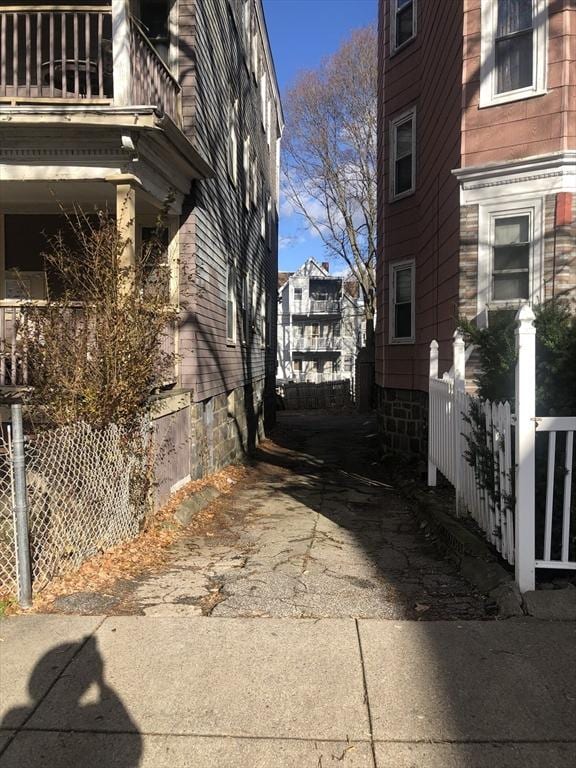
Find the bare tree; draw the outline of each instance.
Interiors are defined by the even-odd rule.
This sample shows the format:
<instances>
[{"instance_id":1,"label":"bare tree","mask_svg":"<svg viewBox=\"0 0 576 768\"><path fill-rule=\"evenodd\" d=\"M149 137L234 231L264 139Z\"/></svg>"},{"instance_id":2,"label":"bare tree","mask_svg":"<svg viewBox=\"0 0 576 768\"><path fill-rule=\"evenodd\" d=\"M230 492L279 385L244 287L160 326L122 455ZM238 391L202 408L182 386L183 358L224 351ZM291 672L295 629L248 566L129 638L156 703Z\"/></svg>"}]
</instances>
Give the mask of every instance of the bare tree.
<instances>
[{"instance_id":1,"label":"bare tree","mask_svg":"<svg viewBox=\"0 0 576 768\"><path fill-rule=\"evenodd\" d=\"M328 255L339 259L347 265L352 276L358 281L364 301L368 340L372 341L372 331L375 306L376 215L377 33L374 25L354 31L345 43L316 70L302 72L285 98L286 130L284 141L284 193L294 209L306 219L309 228L322 239Z\"/></svg>"}]
</instances>

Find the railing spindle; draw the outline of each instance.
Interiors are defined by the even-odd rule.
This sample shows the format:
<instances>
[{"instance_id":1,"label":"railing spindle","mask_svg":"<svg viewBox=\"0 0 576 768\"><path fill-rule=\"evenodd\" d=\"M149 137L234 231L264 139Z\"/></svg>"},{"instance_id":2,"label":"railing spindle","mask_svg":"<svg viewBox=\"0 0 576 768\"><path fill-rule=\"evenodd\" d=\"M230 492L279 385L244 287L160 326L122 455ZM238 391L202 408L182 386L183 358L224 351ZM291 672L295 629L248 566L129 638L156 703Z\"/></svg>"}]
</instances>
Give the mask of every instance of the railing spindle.
<instances>
[{"instance_id":1,"label":"railing spindle","mask_svg":"<svg viewBox=\"0 0 576 768\"><path fill-rule=\"evenodd\" d=\"M546 489L545 522L544 549L544 560L551 560L552 519L553 517L553 512L555 472L556 436L556 432L550 432L548 442L547 480Z\"/></svg>"},{"instance_id":2,"label":"railing spindle","mask_svg":"<svg viewBox=\"0 0 576 768\"><path fill-rule=\"evenodd\" d=\"M31 19L30 14L25 14L25 36L26 52L29 52L31 49ZM25 64L26 92L26 96L30 98L31 92L31 71L30 62L27 60Z\"/></svg>"},{"instance_id":3,"label":"railing spindle","mask_svg":"<svg viewBox=\"0 0 576 768\"><path fill-rule=\"evenodd\" d=\"M42 14L37 12L36 17L36 78L37 92L38 96L42 96Z\"/></svg>"},{"instance_id":4,"label":"railing spindle","mask_svg":"<svg viewBox=\"0 0 576 768\"><path fill-rule=\"evenodd\" d=\"M573 457L574 432L571 431L566 433L565 462L564 490L563 509L562 553L562 561L569 561L570 534L571 512L572 471Z\"/></svg>"},{"instance_id":5,"label":"railing spindle","mask_svg":"<svg viewBox=\"0 0 576 768\"><path fill-rule=\"evenodd\" d=\"M15 13L13 15L13 77L14 95L18 95L19 78L18 57L19 50L18 41L19 14Z\"/></svg>"},{"instance_id":6,"label":"railing spindle","mask_svg":"<svg viewBox=\"0 0 576 768\"><path fill-rule=\"evenodd\" d=\"M55 53L55 41L54 14L50 12L49 17L49 78L50 96L54 98L55 92L55 80L54 73L55 69L54 65Z\"/></svg>"},{"instance_id":7,"label":"railing spindle","mask_svg":"<svg viewBox=\"0 0 576 768\"><path fill-rule=\"evenodd\" d=\"M89 99L92 95L91 80L90 73L91 61L90 57L91 51L91 36L90 13L85 13L85 32L86 38L85 42L86 50L86 61L85 68L86 86L86 94Z\"/></svg>"},{"instance_id":8,"label":"railing spindle","mask_svg":"<svg viewBox=\"0 0 576 768\"><path fill-rule=\"evenodd\" d=\"M79 76L79 16L78 12L74 12L73 17L73 40L74 62L74 92L75 96L79 96L80 91Z\"/></svg>"},{"instance_id":9,"label":"railing spindle","mask_svg":"<svg viewBox=\"0 0 576 768\"><path fill-rule=\"evenodd\" d=\"M97 38L99 47L99 51L97 53L98 79L98 96L104 96L104 81L103 58L102 42L103 40L103 24L104 18L102 13L98 13L98 33Z\"/></svg>"}]
</instances>

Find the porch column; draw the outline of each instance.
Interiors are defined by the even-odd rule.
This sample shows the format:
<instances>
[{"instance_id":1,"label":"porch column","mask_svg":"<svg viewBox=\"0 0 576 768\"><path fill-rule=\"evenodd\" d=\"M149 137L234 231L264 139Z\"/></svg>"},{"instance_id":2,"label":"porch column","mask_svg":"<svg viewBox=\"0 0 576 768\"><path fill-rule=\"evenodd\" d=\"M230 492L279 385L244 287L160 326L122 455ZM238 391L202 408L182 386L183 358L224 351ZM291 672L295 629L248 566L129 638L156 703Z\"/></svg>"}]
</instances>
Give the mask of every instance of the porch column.
<instances>
[{"instance_id":1,"label":"porch column","mask_svg":"<svg viewBox=\"0 0 576 768\"><path fill-rule=\"evenodd\" d=\"M132 68L130 45L130 0L112 0L111 6L112 14L112 31L114 104L118 106L128 106L131 102Z\"/></svg>"},{"instance_id":2,"label":"porch column","mask_svg":"<svg viewBox=\"0 0 576 768\"><path fill-rule=\"evenodd\" d=\"M119 174L121 175L107 178L108 181L116 186L116 224L119 236L124 244L122 251L119 255L119 266L124 272L123 284L120 289L124 292L129 291L133 285L136 262L136 247L137 243L136 220L136 192L140 182L130 174Z\"/></svg>"}]
</instances>

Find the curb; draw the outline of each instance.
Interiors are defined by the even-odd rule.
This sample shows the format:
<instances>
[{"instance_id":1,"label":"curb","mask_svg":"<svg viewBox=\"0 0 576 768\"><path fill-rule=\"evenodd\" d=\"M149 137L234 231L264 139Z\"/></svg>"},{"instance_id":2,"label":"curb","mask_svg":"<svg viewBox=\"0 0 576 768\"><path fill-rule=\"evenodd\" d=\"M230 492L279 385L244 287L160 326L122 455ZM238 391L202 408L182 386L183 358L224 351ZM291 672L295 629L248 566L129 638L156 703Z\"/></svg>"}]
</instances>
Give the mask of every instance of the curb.
<instances>
[{"instance_id":1,"label":"curb","mask_svg":"<svg viewBox=\"0 0 576 768\"><path fill-rule=\"evenodd\" d=\"M212 486L207 486L199 490L188 497L179 504L174 513L174 516L178 524L183 527L188 526L195 516L199 514L204 509L213 501L220 496L219 491Z\"/></svg>"},{"instance_id":2,"label":"curb","mask_svg":"<svg viewBox=\"0 0 576 768\"><path fill-rule=\"evenodd\" d=\"M525 616L522 596L511 573L497 561L494 554L485 542L446 510L446 502L434 498L433 491L425 491L399 479L398 484L403 495L415 503L417 515L426 526L431 529L445 552L457 565L463 578L488 597L497 606L497 615L502 618Z\"/></svg>"}]
</instances>

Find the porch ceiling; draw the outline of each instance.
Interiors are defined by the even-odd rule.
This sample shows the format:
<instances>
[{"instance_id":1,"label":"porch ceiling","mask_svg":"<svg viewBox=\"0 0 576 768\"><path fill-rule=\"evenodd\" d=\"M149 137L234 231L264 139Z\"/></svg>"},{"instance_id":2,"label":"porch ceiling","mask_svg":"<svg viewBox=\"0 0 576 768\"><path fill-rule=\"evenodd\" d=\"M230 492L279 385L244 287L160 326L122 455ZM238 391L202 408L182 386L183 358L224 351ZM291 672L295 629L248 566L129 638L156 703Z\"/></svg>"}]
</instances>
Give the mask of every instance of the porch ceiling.
<instances>
[{"instance_id":1,"label":"porch ceiling","mask_svg":"<svg viewBox=\"0 0 576 768\"><path fill-rule=\"evenodd\" d=\"M70 210L77 206L87 213L96 209L107 210L114 213L116 209L116 186L105 181L91 180L76 180L56 181L34 180L8 181L0 180L0 212L8 214L13 213L60 213L62 209ZM136 192L136 203L138 215L156 214L161 206L161 201L148 194L144 189L138 188Z\"/></svg>"}]
</instances>

